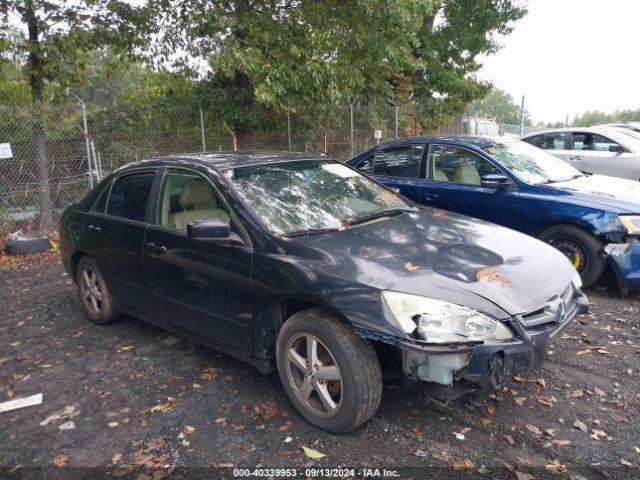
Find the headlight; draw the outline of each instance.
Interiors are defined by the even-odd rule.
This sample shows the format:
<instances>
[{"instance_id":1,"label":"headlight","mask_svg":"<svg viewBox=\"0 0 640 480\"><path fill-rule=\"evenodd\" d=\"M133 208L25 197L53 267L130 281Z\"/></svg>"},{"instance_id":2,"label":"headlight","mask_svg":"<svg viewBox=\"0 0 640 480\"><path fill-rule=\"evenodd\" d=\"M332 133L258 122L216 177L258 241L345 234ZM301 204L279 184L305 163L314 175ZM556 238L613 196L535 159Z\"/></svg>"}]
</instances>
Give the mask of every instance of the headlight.
<instances>
[{"instance_id":1,"label":"headlight","mask_svg":"<svg viewBox=\"0 0 640 480\"><path fill-rule=\"evenodd\" d=\"M617 218L619 218L621 222L627 230L628 234L633 235L640 235L640 216L631 216L621 215Z\"/></svg>"},{"instance_id":2,"label":"headlight","mask_svg":"<svg viewBox=\"0 0 640 480\"><path fill-rule=\"evenodd\" d=\"M457 343L473 341L496 340L510 339L514 336L508 327L480 312L452 303L420 296L391 291L383 291L382 297L406 333L412 333L417 329L419 335L426 341L432 343Z\"/></svg>"}]
</instances>

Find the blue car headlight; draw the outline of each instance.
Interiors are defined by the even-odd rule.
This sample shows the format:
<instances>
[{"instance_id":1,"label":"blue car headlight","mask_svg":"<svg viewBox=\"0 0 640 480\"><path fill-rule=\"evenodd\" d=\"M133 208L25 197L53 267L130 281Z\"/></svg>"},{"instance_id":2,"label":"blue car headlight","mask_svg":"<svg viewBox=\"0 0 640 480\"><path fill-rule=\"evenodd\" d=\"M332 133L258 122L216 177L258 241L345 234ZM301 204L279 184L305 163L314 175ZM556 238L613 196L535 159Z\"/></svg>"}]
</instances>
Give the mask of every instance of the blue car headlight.
<instances>
[{"instance_id":1,"label":"blue car headlight","mask_svg":"<svg viewBox=\"0 0 640 480\"><path fill-rule=\"evenodd\" d=\"M392 291L384 291L381 296L405 332L410 334L417 330L418 335L424 340L430 343L456 343L473 342L489 340L503 340L513 338L513 334L509 328L502 323L478 311L459 305L431 298L415 295Z\"/></svg>"},{"instance_id":2,"label":"blue car headlight","mask_svg":"<svg viewBox=\"0 0 640 480\"><path fill-rule=\"evenodd\" d=\"M629 235L640 235L640 215L619 215L619 219L622 224L626 228Z\"/></svg>"}]
</instances>

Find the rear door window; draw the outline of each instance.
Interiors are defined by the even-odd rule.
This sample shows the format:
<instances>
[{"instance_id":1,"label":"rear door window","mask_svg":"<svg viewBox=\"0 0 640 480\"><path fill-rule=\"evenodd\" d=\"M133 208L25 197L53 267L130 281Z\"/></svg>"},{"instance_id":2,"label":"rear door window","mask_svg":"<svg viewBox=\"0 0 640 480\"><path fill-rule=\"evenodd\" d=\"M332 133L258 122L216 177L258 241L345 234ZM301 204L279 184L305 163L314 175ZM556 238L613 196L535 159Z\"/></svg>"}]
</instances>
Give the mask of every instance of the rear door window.
<instances>
[{"instance_id":1,"label":"rear door window","mask_svg":"<svg viewBox=\"0 0 640 480\"><path fill-rule=\"evenodd\" d=\"M421 162L424 149L424 145L412 145L386 149L378 151L375 157L373 168L373 174L393 177L416 178L418 177Z\"/></svg>"},{"instance_id":2,"label":"rear door window","mask_svg":"<svg viewBox=\"0 0 640 480\"><path fill-rule=\"evenodd\" d=\"M525 141L539 148L547 150L564 150L565 146L566 132L559 132L557 133L550 133L538 135L525 139Z\"/></svg>"},{"instance_id":3,"label":"rear door window","mask_svg":"<svg viewBox=\"0 0 640 480\"><path fill-rule=\"evenodd\" d=\"M107 214L115 217L144 222L146 217L147 206L151 190L155 177L155 173L149 172L143 173L131 174L118 178L113 185L109 198L107 206Z\"/></svg>"}]
</instances>

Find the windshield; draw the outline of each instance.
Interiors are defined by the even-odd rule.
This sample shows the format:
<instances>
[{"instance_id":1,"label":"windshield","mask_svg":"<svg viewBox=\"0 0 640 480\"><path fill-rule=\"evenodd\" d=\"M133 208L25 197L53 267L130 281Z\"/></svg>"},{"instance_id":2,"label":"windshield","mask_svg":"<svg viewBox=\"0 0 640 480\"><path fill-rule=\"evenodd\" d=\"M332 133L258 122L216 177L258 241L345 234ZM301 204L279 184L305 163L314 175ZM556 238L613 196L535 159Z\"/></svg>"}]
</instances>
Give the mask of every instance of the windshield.
<instances>
[{"instance_id":1,"label":"windshield","mask_svg":"<svg viewBox=\"0 0 640 480\"><path fill-rule=\"evenodd\" d=\"M415 209L399 196L357 172L339 163L329 160L304 160L296 161L238 167L226 170L224 174L232 183L238 193L273 232L281 234L308 231L345 228L353 220L389 210L411 210Z\"/></svg>"},{"instance_id":2,"label":"windshield","mask_svg":"<svg viewBox=\"0 0 640 480\"><path fill-rule=\"evenodd\" d=\"M523 141L514 141L510 142L494 142L483 150L498 160L522 180L528 183L535 184L559 182L582 176L581 172L550 154Z\"/></svg>"}]
</instances>

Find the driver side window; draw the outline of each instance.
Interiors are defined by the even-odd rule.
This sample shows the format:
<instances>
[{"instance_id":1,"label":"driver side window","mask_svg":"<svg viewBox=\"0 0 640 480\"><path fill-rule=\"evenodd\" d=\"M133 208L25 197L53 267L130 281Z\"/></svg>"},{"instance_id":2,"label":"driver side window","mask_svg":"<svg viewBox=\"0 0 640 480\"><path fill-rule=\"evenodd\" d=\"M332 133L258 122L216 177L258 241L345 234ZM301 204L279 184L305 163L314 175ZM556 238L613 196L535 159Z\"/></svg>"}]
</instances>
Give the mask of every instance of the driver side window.
<instances>
[{"instance_id":1,"label":"driver side window","mask_svg":"<svg viewBox=\"0 0 640 480\"><path fill-rule=\"evenodd\" d=\"M503 175L503 172L487 160L469 151L459 148L451 146L439 146L435 145L430 147L429 154L429 159L430 179L441 182L447 182L480 186L482 177L489 174L494 174Z\"/></svg>"},{"instance_id":2,"label":"driver side window","mask_svg":"<svg viewBox=\"0 0 640 480\"><path fill-rule=\"evenodd\" d=\"M230 216L218 194L209 181L200 175L195 173L178 170L166 170L162 184L157 219L157 224L177 231L186 235L188 224L193 222L217 219L229 221Z\"/></svg>"}]
</instances>

